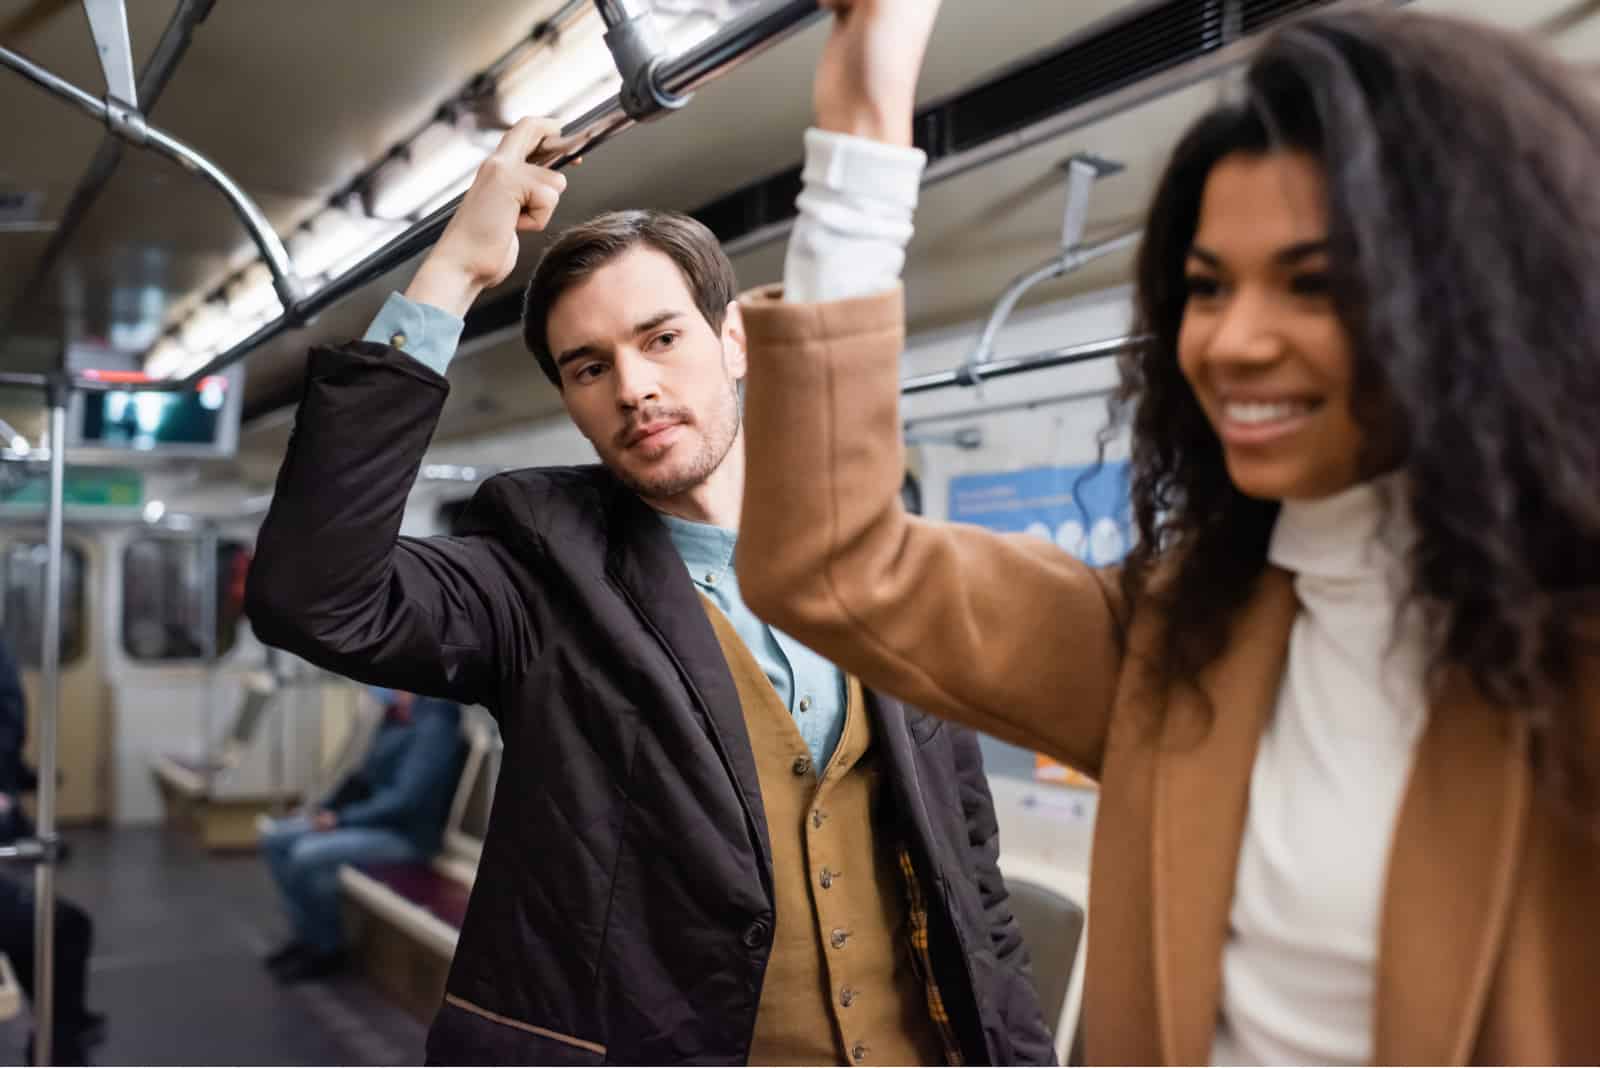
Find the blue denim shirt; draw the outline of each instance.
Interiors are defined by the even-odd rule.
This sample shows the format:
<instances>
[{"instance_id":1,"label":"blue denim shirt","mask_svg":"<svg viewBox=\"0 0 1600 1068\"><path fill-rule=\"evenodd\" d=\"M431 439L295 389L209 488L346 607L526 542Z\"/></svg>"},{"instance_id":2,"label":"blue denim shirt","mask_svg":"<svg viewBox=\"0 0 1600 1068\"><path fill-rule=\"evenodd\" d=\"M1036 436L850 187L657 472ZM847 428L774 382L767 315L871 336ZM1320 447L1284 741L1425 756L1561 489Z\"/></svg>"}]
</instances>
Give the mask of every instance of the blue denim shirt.
<instances>
[{"instance_id":1,"label":"blue denim shirt","mask_svg":"<svg viewBox=\"0 0 1600 1068\"><path fill-rule=\"evenodd\" d=\"M738 590L733 561L737 537L734 531L662 515L674 545L685 563L692 581L724 614L749 649L795 720L819 773L827 766L842 734L846 710L847 692L844 674L828 660L763 622L746 606ZM397 293L390 296L363 339L401 349L440 374L445 374L464 328L463 320L435 307L419 304Z\"/></svg>"}]
</instances>

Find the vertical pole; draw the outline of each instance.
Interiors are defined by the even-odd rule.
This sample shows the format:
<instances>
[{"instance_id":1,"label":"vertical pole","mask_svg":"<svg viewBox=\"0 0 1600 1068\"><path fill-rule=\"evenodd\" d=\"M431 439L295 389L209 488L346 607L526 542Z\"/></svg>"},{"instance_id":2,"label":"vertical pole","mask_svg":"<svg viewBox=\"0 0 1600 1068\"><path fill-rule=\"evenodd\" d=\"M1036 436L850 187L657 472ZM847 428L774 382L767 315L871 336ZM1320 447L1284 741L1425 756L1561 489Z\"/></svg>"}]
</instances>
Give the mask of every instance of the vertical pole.
<instances>
[{"instance_id":1,"label":"vertical pole","mask_svg":"<svg viewBox=\"0 0 1600 1068\"><path fill-rule=\"evenodd\" d=\"M274 741L271 757L272 812L275 817L281 818L287 815L284 801L287 772L287 756L289 741L289 710L286 680L281 660L282 655L276 648L269 648L267 655L267 669L274 681L274 693L269 706L270 714L276 721L273 737Z\"/></svg>"},{"instance_id":2,"label":"vertical pole","mask_svg":"<svg viewBox=\"0 0 1600 1068\"><path fill-rule=\"evenodd\" d=\"M63 379L52 383L47 395L50 430L50 471L47 522L47 562L42 647L42 701L39 719L40 734L37 803L37 833L44 849L36 871L34 1016L36 1021L35 1048L36 1064L51 1065L54 1030L54 930L56 835L57 742L60 707L60 673L66 413L70 385Z\"/></svg>"},{"instance_id":3,"label":"vertical pole","mask_svg":"<svg viewBox=\"0 0 1600 1068\"><path fill-rule=\"evenodd\" d=\"M218 740L214 734L217 681L217 599L218 589L217 548L218 540L215 526L208 522L202 526L199 537L191 543L199 555L198 566L200 597L198 625L200 632L200 646L205 674L205 684L203 692L203 725L204 753L209 777L217 773Z\"/></svg>"}]
</instances>

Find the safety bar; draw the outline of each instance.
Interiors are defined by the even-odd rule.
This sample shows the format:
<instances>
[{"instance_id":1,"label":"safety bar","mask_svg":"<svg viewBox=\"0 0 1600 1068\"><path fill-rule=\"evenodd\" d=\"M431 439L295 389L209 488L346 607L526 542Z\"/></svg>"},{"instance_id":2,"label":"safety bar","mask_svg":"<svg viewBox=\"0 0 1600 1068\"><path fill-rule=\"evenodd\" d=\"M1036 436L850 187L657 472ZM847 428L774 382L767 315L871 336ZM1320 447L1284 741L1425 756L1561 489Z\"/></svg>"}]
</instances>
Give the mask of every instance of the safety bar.
<instances>
[{"instance_id":1,"label":"safety bar","mask_svg":"<svg viewBox=\"0 0 1600 1068\"><path fill-rule=\"evenodd\" d=\"M992 361L991 356L1000 328L1010 316L1021 297L1036 285L1071 274L1093 261L1137 245L1143 236L1141 230L1135 230L1093 245L1069 248L1045 263L1019 276L1010 283L997 302L983 328L976 349L965 365L951 373L961 376L961 385L976 386L990 374L984 368L1008 361Z\"/></svg>"},{"instance_id":2,"label":"safety bar","mask_svg":"<svg viewBox=\"0 0 1600 1068\"><path fill-rule=\"evenodd\" d=\"M42 88L75 105L130 143L149 147L209 182L228 199L262 256L273 277L273 284L290 320L303 295L287 250L271 225L251 199L229 176L198 151L147 123L139 111L111 97L103 101L14 52L0 46L0 63L13 69Z\"/></svg>"},{"instance_id":3,"label":"safety bar","mask_svg":"<svg viewBox=\"0 0 1600 1068\"><path fill-rule=\"evenodd\" d=\"M285 311L249 336L182 378L153 382L113 384L82 376L72 379L72 387L92 391L114 390L135 392L185 390L235 364L257 348L304 323L412 259L435 244L462 201L457 196L314 292L285 300L281 286L278 291ZM805 27L822 14L818 0L776 0L737 20L679 56L654 62L649 66L652 92L667 98L683 97L699 86L734 69ZM562 135L574 143L574 149L551 165L558 170L640 120L629 116L620 94L566 125ZM281 277L293 281L286 252L268 224L226 176L212 166L207 176L233 200L274 275L275 287ZM9 51L0 48L0 61L77 105L125 137L130 137L115 125L120 120L117 110ZM145 140L188 167L211 167L200 155L156 130L140 124ZM48 376L0 372L0 385L44 388L53 380ZM627 0L602 0L615 18L638 8Z\"/></svg>"},{"instance_id":4,"label":"safety bar","mask_svg":"<svg viewBox=\"0 0 1600 1068\"><path fill-rule=\"evenodd\" d=\"M79 182L63 208L48 244L35 263L29 279L12 302L5 319L0 322L0 349L10 336L12 325L25 310L36 305L45 282L120 164L125 143L113 134L104 138ZM209 16L217 0L181 0L140 74L135 90L142 111L148 116L164 92L185 53L198 26Z\"/></svg>"},{"instance_id":5,"label":"safety bar","mask_svg":"<svg viewBox=\"0 0 1600 1068\"><path fill-rule=\"evenodd\" d=\"M902 395L919 394L959 386L975 385L970 372L977 371L977 379L982 381L1116 356L1134 350L1147 340L1138 334L1075 345L1019 357L988 360L976 365L968 364L953 369L915 376L902 380L900 390Z\"/></svg>"}]
</instances>

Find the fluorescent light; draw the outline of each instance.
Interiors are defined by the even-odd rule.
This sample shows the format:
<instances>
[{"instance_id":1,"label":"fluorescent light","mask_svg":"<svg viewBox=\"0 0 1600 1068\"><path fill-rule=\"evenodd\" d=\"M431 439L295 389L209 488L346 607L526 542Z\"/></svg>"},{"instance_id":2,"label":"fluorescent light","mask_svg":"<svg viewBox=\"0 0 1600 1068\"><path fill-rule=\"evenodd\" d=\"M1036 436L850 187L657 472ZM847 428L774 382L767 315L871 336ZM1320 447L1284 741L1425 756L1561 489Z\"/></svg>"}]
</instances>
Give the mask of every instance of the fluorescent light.
<instances>
[{"instance_id":1,"label":"fluorescent light","mask_svg":"<svg viewBox=\"0 0 1600 1068\"><path fill-rule=\"evenodd\" d=\"M441 192L469 178L490 151L470 128L437 121L424 129L402 154L382 165L372 176L370 201L373 215L386 220L411 218L439 197Z\"/></svg>"},{"instance_id":2,"label":"fluorescent light","mask_svg":"<svg viewBox=\"0 0 1600 1068\"><path fill-rule=\"evenodd\" d=\"M547 44L530 52L528 56L505 74L495 88L500 117L509 124L528 116L547 116L565 119L577 116L617 92L621 84L612 56L604 41L605 25L596 12L592 11L568 24Z\"/></svg>"},{"instance_id":3,"label":"fluorescent light","mask_svg":"<svg viewBox=\"0 0 1600 1068\"><path fill-rule=\"evenodd\" d=\"M670 12L657 8L654 15L658 25L662 28L668 53L674 56L681 55L710 37L721 28L722 23L713 13L701 10Z\"/></svg>"},{"instance_id":4,"label":"fluorescent light","mask_svg":"<svg viewBox=\"0 0 1600 1068\"><path fill-rule=\"evenodd\" d=\"M282 314L282 305L273 286L271 272L264 263L258 262L249 267L225 287L224 295L228 314L235 320L259 325Z\"/></svg>"},{"instance_id":5,"label":"fluorescent light","mask_svg":"<svg viewBox=\"0 0 1600 1068\"><path fill-rule=\"evenodd\" d=\"M11 452L19 456L26 456L31 450L31 446L25 436L18 433L12 436L10 443Z\"/></svg>"},{"instance_id":6,"label":"fluorescent light","mask_svg":"<svg viewBox=\"0 0 1600 1068\"><path fill-rule=\"evenodd\" d=\"M365 256L404 228L404 224L370 218L351 206L333 206L320 213L291 237L288 247L297 274L306 280L341 272L345 266Z\"/></svg>"},{"instance_id":7,"label":"fluorescent light","mask_svg":"<svg viewBox=\"0 0 1600 1068\"><path fill-rule=\"evenodd\" d=\"M143 508L143 518L148 523L158 523L166 513L164 502L160 500L150 500Z\"/></svg>"},{"instance_id":8,"label":"fluorescent light","mask_svg":"<svg viewBox=\"0 0 1600 1068\"><path fill-rule=\"evenodd\" d=\"M177 342L170 338L162 338L145 356L143 367L146 374L153 379L169 378L187 358L187 353Z\"/></svg>"},{"instance_id":9,"label":"fluorescent light","mask_svg":"<svg viewBox=\"0 0 1600 1068\"><path fill-rule=\"evenodd\" d=\"M220 304L207 300L195 308L179 329L179 339L184 349L191 353L213 353L220 350L222 343L234 328L234 324Z\"/></svg>"}]
</instances>

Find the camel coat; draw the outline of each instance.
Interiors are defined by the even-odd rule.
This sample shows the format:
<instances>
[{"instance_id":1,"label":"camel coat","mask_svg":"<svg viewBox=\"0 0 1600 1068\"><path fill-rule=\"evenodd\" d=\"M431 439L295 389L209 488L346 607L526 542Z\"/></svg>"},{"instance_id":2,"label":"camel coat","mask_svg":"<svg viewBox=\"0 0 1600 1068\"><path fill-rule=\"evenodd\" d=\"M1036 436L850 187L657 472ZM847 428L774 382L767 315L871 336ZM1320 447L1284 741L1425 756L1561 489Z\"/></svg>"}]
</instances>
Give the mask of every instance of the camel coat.
<instances>
[{"instance_id":1,"label":"camel coat","mask_svg":"<svg viewBox=\"0 0 1600 1068\"><path fill-rule=\"evenodd\" d=\"M770 290L743 300L751 363L747 392L748 476L738 559L740 588L755 611L866 682L936 713L1063 760L1101 783L1090 892L1092 924L1084 1009L1086 1051L1094 1063L1206 1063L1220 1002L1221 963L1257 743L1275 705L1297 607L1291 575L1268 566L1232 626L1226 651L1191 687L1159 688L1144 665L1162 621L1146 611L1127 621L1115 581L1042 540L908 517L898 502L904 468L897 389L904 320L900 291L826 305L790 305ZM1377 1063L1594 1063L1600 1053L1600 844L1533 781L1523 720L1491 707L1458 680L1435 697L1395 828L1380 925L1373 1046ZM1599 666L1572 698L1600 708Z\"/></svg>"}]
</instances>

